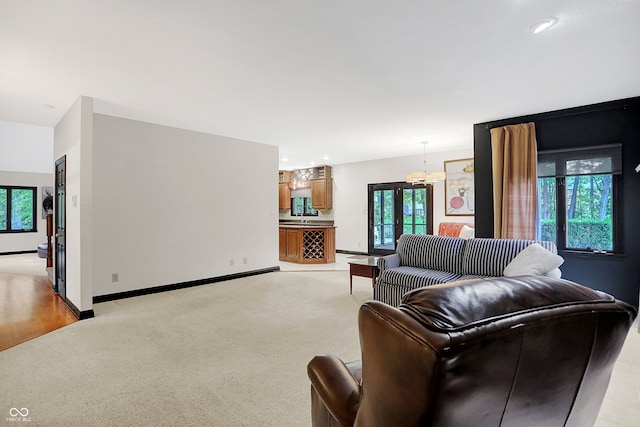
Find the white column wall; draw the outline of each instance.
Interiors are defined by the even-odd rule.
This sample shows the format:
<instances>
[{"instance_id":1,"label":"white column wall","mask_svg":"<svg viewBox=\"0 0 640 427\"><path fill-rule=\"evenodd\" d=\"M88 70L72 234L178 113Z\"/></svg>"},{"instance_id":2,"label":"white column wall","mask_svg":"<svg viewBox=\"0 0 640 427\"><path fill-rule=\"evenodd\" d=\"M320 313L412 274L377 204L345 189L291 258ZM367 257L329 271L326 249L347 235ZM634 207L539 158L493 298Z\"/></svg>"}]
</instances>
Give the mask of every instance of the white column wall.
<instances>
[{"instance_id":1,"label":"white column wall","mask_svg":"<svg viewBox=\"0 0 640 427\"><path fill-rule=\"evenodd\" d=\"M278 266L278 150L276 146L262 144L103 115L94 114L93 197L93 241L94 245L93 282L96 296L215 277ZM112 282L112 275L118 273L118 282Z\"/></svg>"},{"instance_id":2,"label":"white column wall","mask_svg":"<svg viewBox=\"0 0 640 427\"><path fill-rule=\"evenodd\" d=\"M54 132L54 161L66 155L66 296L81 311L87 311L92 309L93 286L91 281L92 261L92 224L92 204L91 200L92 190L92 143L93 99L86 97L79 97L55 127Z\"/></svg>"}]
</instances>

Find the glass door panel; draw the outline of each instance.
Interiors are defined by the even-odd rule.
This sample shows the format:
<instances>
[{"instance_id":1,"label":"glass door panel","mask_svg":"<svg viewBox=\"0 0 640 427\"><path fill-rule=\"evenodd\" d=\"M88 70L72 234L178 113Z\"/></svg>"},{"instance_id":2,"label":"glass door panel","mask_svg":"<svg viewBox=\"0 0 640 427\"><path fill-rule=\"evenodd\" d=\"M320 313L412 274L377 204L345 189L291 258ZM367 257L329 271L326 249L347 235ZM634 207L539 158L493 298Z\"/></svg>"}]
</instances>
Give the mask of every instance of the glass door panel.
<instances>
[{"instance_id":1,"label":"glass door panel","mask_svg":"<svg viewBox=\"0 0 640 427\"><path fill-rule=\"evenodd\" d=\"M414 186L404 183L392 183L388 184L369 184L369 235L368 254L385 255L395 252L395 244L401 234L425 234L432 233L432 186Z\"/></svg>"},{"instance_id":2,"label":"glass door panel","mask_svg":"<svg viewBox=\"0 0 640 427\"><path fill-rule=\"evenodd\" d=\"M420 187L416 188L403 188L403 233L408 234L427 234L427 191L426 187Z\"/></svg>"},{"instance_id":3,"label":"glass door panel","mask_svg":"<svg viewBox=\"0 0 640 427\"><path fill-rule=\"evenodd\" d=\"M394 201L394 193L393 189L373 190L373 230L374 240L373 245L374 249L391 250L392 252L395 248L394 238L395 234Z\"/></svg>"}]
</instances>

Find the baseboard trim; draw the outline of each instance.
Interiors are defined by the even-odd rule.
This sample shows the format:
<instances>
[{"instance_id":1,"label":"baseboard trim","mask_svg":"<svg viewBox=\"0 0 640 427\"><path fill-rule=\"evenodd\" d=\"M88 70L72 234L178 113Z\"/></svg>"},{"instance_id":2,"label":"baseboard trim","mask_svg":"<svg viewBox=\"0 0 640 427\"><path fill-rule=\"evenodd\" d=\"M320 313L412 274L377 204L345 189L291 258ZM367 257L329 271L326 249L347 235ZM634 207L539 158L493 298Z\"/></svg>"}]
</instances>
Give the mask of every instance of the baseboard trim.
<instances>
[{"instance_id":1,"label":"baseboard trim","mask_svg":"<svg viewBox=\"0 0 640 427\"><path fill-rule=\"evenodd\" d=\"M345 250L338 250L337 248L336 253L355 255L363 255L367 256L370 255L366 252L362 252Z\"/></svg>"},{"instance_id":2,"label":"baseboard trim","mask_svg":"<svg viewBox=\"0 0 640 427\"><path fill-rule=\"evenodd\" d=\"M67 300L66 299L65 303L67 307L78 320L83 320L95 317L95 314L93 310L80 311L71 301Z\"/></svg>"},{"instance_id":3,"label":"baseboard trim","mask_svg":"<svg viewBox=\"0 0 640 427\"><path fill-rule=\"evenodd\" d=\"M25 250L27 251L22 251L4 252L0 253L0 256L9 255L30 254L28 253L37 253L37 250Z\"/></svg>"},{"instance_id":4,"label":"baseboard trim","mask_svg":"<svg viewBox=\"0 0 640 427\"><path fill-rule=\"evenodd\" d=\"M153 287L97 296L93 297L93 304L151 294L158 293L180 289L226 281L246 277L280 271L280 267L276 266L267 268L232 274L191 281Z\"/></svg>"}]
</instances>

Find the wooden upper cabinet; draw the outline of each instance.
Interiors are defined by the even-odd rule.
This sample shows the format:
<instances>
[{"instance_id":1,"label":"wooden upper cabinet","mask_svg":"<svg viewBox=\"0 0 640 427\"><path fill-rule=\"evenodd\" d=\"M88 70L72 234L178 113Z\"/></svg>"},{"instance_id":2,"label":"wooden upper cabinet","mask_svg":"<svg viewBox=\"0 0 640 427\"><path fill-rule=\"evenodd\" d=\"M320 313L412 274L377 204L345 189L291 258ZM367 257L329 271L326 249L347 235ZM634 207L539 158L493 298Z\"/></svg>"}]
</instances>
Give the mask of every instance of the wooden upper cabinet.
<instances>
[{"instance_id":1,"label":"wooden upper cabinet","mask_svg":"<svg viewBox=\"0 0 640 427\"><path fill-rule=\"evenodd\" d=\"M329 166L320 166L306 169L299 169L291 171L279 171L279 210L286 210L291 209L291 188L311 188L312 208L318 210L328 210L332 209L332 189L333 185L331 167Z\"/></svg>"},{"instance_id":2,"label":"wooden upper cabinet","mask_svg":"<svg viewBox=\"0 0 640 427\"><path fill-rule=\"evenodd\" d=\"M312 208L318 210L325 210L332 209L332 189L333 183L331 178L326 178L324 179L317 179L311 180L312 200Z\"/></svg>"},{"instance_id":3,"label":"wooden upper cabinet","mask_svg":"<svg viewBox=\"0 0 640 427\"><path fill-rule=\"evenodd\" d=\"M289 171L279 171L279 210L287 210L291 208L291 190L290 186L291 174Z\"/></svg>"},{"instance_id":4,"label":"wooden upper cabinet","mask_svg":"<svg viewBox=\"0 0 640 427\"><path fill-rule=\"evenodd\" d=\"M287 210L291 208L291 192L290 188L289 183L279 183L279 210Z\"/></svg>"}]
</instances>

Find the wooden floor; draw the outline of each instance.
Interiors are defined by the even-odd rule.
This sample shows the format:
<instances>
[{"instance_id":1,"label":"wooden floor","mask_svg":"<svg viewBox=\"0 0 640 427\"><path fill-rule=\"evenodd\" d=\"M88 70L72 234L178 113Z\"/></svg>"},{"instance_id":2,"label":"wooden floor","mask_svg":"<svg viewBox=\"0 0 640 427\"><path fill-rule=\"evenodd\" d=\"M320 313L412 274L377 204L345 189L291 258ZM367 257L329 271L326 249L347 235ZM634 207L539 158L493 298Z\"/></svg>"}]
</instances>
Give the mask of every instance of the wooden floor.
<instances>
[{"instance_id":1,"label":"wooden floor","mask_svg":"<svg viewBox=\"0 0 640 427\"><path fill-rule=\"evenodd\" d=\"M35 276L8 274L0 274L0 351L11 347L65 326L77 321L74 315L68 310L60 297L51 290L51 285L46 276Z\"/></svg>"}]
</instances>

